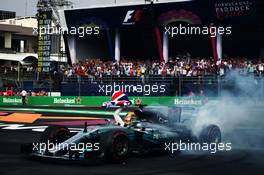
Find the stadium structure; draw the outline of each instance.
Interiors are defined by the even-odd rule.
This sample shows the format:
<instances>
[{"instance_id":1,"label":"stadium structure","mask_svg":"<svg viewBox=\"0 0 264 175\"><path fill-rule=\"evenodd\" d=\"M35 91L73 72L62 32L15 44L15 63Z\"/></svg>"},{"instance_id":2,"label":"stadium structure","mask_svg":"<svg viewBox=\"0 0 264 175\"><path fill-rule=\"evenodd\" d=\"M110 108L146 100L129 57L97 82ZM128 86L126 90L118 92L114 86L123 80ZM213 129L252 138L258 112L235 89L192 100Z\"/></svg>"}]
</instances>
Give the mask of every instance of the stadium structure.
<instances>
[{"instance_id":1,"label":"stadium structure","mask_svg":"<svg viewBox=\"0 0 264 175\"><path fill-rule=\"evenodd\" d=\"M238 2L238 1L231 2L224 0L203 1L199 0L176 0L166 2L150 1L139 3L134 3L118 4L99 6L93 6L60 10L59 14L62 27L65 28L90 26L91 27L99 27L101 32L97 35L90 35L82 37L75 35L65 35L68 57L72 63L91 58L99 58L109 60L118 61L122 58L147 59L158 59L167 62L170 57L175 57L180 53L195 56L212 56L215 60L223 58L223 53L229 55L254 56L258 57L263 50L260 36L262 31L261 16L261 6L258 6L258 1L247 0ZM212 26L221 27L227 27L232 26L232 35L218 35L214 38L209 35L178 35L173 37L167 33L169 27L178 26L180 24L185 26L208 27ZM250 35L245 34L250 32Z\"/></svg>"}]
</instances>

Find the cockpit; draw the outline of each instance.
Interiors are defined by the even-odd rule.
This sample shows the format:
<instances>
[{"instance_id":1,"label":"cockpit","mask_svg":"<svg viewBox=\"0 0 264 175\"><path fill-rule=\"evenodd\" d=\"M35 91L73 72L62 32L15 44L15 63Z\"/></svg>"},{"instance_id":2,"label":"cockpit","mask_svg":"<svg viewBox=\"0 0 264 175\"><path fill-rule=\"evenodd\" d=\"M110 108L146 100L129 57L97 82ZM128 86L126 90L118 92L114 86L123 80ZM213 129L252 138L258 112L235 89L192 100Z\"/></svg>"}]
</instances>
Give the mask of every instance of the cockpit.
<instances>
[{"instance_id":1,"label":"cockpit","mask_svg":"<svg viewBox=\"0 0 264 175\"><path fill-rule=\"evenodd\" d=\"M127 115L123 118L120 117L116 111L115 116L116 123L122 126L129 126L133 124L134 123L142 122L146 122L156 124L168 125L171 123L173 123L180 122L181 114L181 108L168 108L168 107L165 109L155 107L151 108L147 107L149 108L139 109L137 109L132 112L128 112Z\"/></svg>"}]
</instances>

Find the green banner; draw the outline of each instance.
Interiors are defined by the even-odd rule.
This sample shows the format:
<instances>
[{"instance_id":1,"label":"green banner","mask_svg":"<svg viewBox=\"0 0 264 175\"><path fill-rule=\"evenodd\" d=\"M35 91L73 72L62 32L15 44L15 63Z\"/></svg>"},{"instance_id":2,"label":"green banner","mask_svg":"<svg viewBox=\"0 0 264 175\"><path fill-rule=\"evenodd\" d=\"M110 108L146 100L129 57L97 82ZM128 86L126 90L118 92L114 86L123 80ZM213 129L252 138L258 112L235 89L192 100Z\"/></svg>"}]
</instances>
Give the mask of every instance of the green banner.
<instances>
[{"instance_id":1,"label":"green banner","mask_svg":"<svg viewBox=\"0 0 264 175\"><path fill-rule=\"evenodd\" d=\"M0 97L0 105L22 105L22 98L20 97Z\"/></svg>"},{"instance_id":2,"label":"green banner","mask_svg":"<svg viewBox=\"0 0 264 175\"><path fill-rule=\"evenodd\" d=\"M28 97L27 105L32 106L68 106L66 105L73 106L101 106L103 102L109 101L111 97L103 96L83 96L79 97L75 96L63 96L61 97ZM193 106L200 106L204 104L209 100L208 98L196 97L169 97L165 96L163 97L130 97L131 102L132 100L133 105L141 104L148 105L165 105L169 106L173 105L182 106L188 105ZM14 105L22 105L22 98L20 97L0 97L0 104L1 106ZM210 100L214 100L211 97Z\"/></svg>"}]
</instances>

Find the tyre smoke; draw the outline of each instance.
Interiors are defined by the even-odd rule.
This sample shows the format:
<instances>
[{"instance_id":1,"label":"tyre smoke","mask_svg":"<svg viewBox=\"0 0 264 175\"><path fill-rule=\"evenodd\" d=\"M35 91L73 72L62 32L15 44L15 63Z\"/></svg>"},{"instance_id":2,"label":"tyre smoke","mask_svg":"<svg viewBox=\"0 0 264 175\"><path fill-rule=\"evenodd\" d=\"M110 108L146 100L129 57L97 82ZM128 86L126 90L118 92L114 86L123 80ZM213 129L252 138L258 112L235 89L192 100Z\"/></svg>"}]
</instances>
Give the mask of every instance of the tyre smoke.
<instances>
[{"instance_id":1,"label":"tyre smoke","mask_svg":"<svg viewBox=\"0 0 264 175\"><path fill-rule=\"evenodd\" d=\"M225 90L224 83L223 85L220 98L215 100L210 101L199 109L197 115L194 120L192 128L194 133L198 135L201 131L204 126L211 124L215 124L219 126L222 133L222 137L223 141L228 142L226 141L232 142L233 146L239 148L262 148L264 145L264 136L263 131L264 125L263 106L264 108L263 97L263 80L254 78L254 76L241 76L238 72L234 71L229 73L228 78L226 84L229 85L229 88Z\"/></svg>"}]
</instances>

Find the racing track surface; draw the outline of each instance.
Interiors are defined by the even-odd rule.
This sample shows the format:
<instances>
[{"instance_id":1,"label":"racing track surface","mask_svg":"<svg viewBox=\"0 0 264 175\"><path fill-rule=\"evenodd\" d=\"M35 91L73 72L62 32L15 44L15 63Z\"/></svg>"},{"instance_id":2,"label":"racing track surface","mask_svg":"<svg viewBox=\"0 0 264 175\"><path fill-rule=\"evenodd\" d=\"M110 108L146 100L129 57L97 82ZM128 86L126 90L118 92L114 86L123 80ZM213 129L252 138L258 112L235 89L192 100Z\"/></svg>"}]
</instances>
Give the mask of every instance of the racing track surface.
<instances>
[{"instance_id":1,"label":"racing track surface","mask_svg":"<svg viewBox=\"0 0 264 175\"><path fill-rule=\"evenodd\" d=\"M146 174L157 175L163 174L184 175L198 174L207 175L215 174L224 175L249 174L260 175L264 174L264 149L258 148L253 150L251 149L239 149L235 148L230 152L223 152L216 154L195 153L183 152L178 155L151 155L143 157L131 157L126 164L110 164L102 161L90 162L72 162L53 160L34 159L20 154L20 144L25 143L34 142L35 138L39 137L40 133L29 130L12 130L0 129L0 175L23 175L34 174L39 175L56 174L92 174L90 175L109 174L124 175L137 174L148 175ZM262 135L259 139L263 139ZM255 137L252 135L248 137ZM1 124L5 123L0 121ZM264 140L260 143L263 144Z\"/></svg>"}]
</instances>

